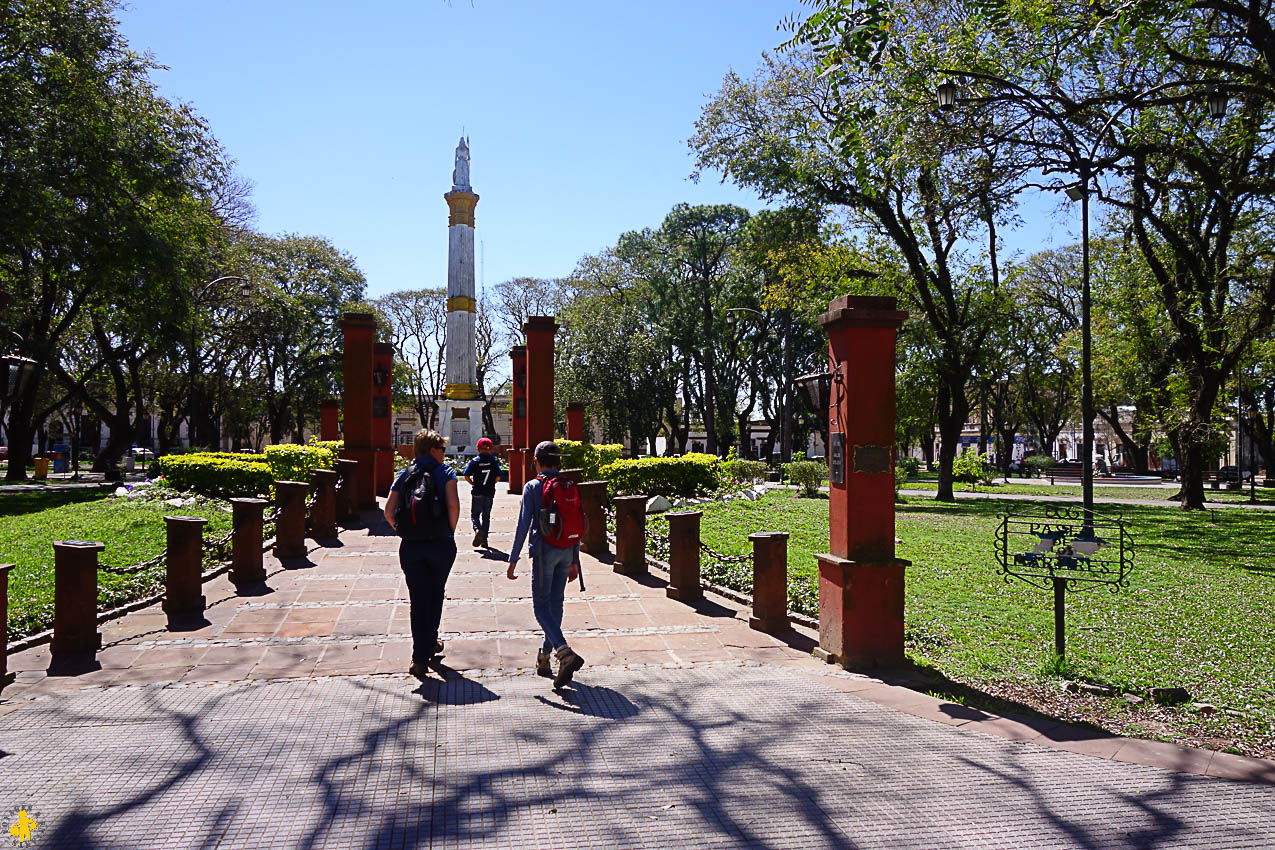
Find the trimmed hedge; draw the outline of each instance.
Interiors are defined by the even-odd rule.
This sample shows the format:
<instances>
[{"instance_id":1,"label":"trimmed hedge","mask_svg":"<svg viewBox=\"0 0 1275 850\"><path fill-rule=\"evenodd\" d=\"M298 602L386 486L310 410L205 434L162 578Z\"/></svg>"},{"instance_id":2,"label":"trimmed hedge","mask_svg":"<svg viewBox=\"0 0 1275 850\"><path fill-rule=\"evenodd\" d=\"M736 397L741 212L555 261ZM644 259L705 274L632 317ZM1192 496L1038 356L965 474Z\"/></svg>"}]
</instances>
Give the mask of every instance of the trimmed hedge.
<instances>
[{"instance_id":1,"label":"trimmed hedge","mask_svg":"<svg viewBox=\"0 0 1275 850\"><path fill-rule=\"evenodd\" d=\"M726 477L737 482L751 482L767 478L768 466L765 462L738 458L734 458L723 463L723 471Z\"/></svg>"},{"instance_id":2,"label":"trimmed hedge","mask_svg":"<svg viewBox=\"0 0 1275 850\"><path fill-rule=\"evenodd\" d=\"M603 466L600 471L601 477L608 481L610 492L614 495L653 495L692 497L715 491L720 485L723 473L721 459L711 454L691 453L679 458L642 458L616 461Z\"/></svg>"},{"instance_id":3,"label":"trimmed hedge","mask_svg":"<svg viewBox=\"0 0 1275 850\"><path fill-rule=\"evenodd\" d=\"M621 459L623 448L622 444L596 444L565 440L556 440L562 455L562 469L579 468L583 470L583 481L600 480L602 468Z\"/></svg>"},{"instance_id":4,"label":"trimmed hedge","mask_svg":"<svg viewBox=\"0 0 1275 850\"><path fill-rule=\"evenodd\" d=\"M265 456L274 476L274 480L310 482L312 471L319 469L335 469L338 452L326 445L314 443L309 445L287 444L273 445L265 447Z\"/></svg>"},{"instance_id":5,"label":"trimmed hedge","mask_svg":"<svg viewBox=\"0 0 1275 850\"><path fill-rule=\"evenodd\" d=\"M167 484L177 489L223 497L247 497L270 494L275 476L263 455L238 455L211 452L179 455L164 455L155 460L153 469L163 476Z\"/></svg>"},{"instance_id":6,"label":"trimmed hedge","mask_svg":"<svg viewBox=\"0 0 1275 850\"><path fill-rule=\"evenodd\" d=\"M795 461L784 466L785 475L791 481L801 486L803 495L814 496L828 474L828 466L823 463L811 461Z\"/></svg>"}]
</instances>

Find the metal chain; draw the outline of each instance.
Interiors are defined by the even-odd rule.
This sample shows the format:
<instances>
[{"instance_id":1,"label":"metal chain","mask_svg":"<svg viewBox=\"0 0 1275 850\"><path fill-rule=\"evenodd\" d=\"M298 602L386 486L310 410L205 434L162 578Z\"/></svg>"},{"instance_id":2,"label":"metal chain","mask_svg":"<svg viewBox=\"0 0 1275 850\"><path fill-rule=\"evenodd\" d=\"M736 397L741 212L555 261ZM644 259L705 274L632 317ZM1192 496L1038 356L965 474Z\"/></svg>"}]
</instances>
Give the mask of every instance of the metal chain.
<instances>
[{"instance_id":1,"label":"metal chain","mask_svg":"<svg viewBox=\"0 0 1275 850\"><path fill-rule=\"evenodd\" d=\"M751 563L752 555L729 555L718 552L710 547L701 540L700 545L701 551L705 553L713 560L725 564L738 564Z\"/></svg>"},{"instance_id":2,"label":"metal chain","mask_svg":"<svg viewBox=\"0 0 1275 850\"><path fill-rule=\"evenodd\" d=\"M149 560L130 567L113 567L105 564L99 563L97 568L101 571L116 575L131 575L140 573L153 567L165 561L167 557L167 550L166 548L156 556Z\"/></svg>"},{"instance_id":3,"label":"metal chain","mask_svg":"<svg viewBox=\"0 0 1275 850\"><path fill-rule=\"evenodd\" d=\"M205 540L203 544L203 551L207 554L213 554L216 560L221 561L226 560L230 554L229 550L234 536L234 529L232 529L221 537Z\"/></svg>"}]
</instances>

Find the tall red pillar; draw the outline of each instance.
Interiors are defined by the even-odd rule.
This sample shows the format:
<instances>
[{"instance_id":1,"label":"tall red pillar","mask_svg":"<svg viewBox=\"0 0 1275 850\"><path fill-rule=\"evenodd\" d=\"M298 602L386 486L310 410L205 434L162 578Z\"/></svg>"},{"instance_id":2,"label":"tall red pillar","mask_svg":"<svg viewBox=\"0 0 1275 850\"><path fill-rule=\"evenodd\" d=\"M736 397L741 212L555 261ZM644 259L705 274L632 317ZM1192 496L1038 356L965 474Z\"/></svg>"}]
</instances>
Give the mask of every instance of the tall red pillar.
<instances>
[{"instance_id":1,"label":"tall red pillar","mask_svg":"<svg viewBox=\"0 0 1275 850\"><path fill-rule=\"evenodd\" d=\"M829 404L830 522L830 554L815 555L819 566L820 617L820 658L849 667L875 667L899 664L904 660L904 570L911 562L895 558L894 478L895 410L895 345L897 332L908 314L897 310L894 297L845 296L834 300L819 321L828 334L832 376Z\"/></svg>"},{"instance_id":2,"label":"tall red pillar","mask_svg":"<svg viewBox=\"0 0 1275 850\"><path fill-rule=\"evenodd\" d=\"M320 439L326 442L340 439L339 422L341 403L339 399L330 398L321 401Z\"/></svg>"},{"instance_id":3,"label":"tall red pillar","mask_svg":"<svg viewBox=\"0 0 1275 850\"><path fill-rule=\"evenodd\" d=\"M375 489L372 414L374 336L376 321L372 314L346 312L339 324L344 334L343 371L344 447L340 457L360 462L355 479L356 501L359 507L375 507Z\"/></svg>"},{"instance_id":4,"label":"tall red pillar","mask_svg":"<svg viewBox=\"0 0 1275 850\"><path fill-rule=\"evenodd\" d=\"M533 454L535 448L540 442L554 440L554 337L558 327L554 317L532 316L522 325L526 340L527 406L526 435L528 450L525 466L528 481L534 475Z\"/></svg>"},{"instance_id":5,"label":"tall red pillar","mask_svg":"<svg viewBox=\"0 0 1275 850\"><path fill-rule=\"evenodd\" d=\"M374 488L377 496L387 496L394 477L394 450L392 442L392 383L394 351L392 344L380 342L373 345L372 399L372 440L375 462Z\"/></svg>"},{"instance_id":6,"label":"tall red pillar","mask_svg":"<svg viewBox=\"0 0 1275 850\"><path fill-rule=\"evenodd\" d=\"M584 404L579 402L572 402L567 405L567 430L566 439L570 441L584 442Z\"/></svg>"},{"instance_id":7,"label":"tall red pillar","mask_svg":"<svg viewBox=\"0 0 1275 850\"><path fill-rule=\"evenodd\" d=\"M508 454L509 478L509 493L521 493L526 480L526 464L524 457L527 446L527 391L526 346L512 347L510 354L512 362L512 449Z\"/></svg>"}]
</instances>

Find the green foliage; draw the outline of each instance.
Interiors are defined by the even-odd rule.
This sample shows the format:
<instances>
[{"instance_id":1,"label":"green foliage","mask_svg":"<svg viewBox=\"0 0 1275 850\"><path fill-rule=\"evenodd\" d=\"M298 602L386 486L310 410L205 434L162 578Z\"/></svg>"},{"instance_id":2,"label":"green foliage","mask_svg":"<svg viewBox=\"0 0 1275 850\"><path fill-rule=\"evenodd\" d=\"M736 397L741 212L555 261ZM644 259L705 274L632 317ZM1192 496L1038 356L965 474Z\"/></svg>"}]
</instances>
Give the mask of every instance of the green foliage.
<instances>
[{"instance_id":1,"label":"green foliage","mask_svg":"<svg viewBox=\"0 0 1275 850\"><path fill-rule=\"evenodd\" d=\"M896 471L902 471L905 478L916 476L920 468L920 459L910 456L904 456L896 458Z\"/></svg>"},{"instance_id":2,"label":"green foliage","mask_svg":"<svg viewBox=\"0 0 1275 850\"><path fill-rule=\"evenodd\" d=\"M344 440L321 441L312 435L309 439L307 445L315 446L327 449L333 452L338 460L341 451L344 449Z\"/></svg>"},{"instance_id":3,"label":"green foliage","mask_svg":"<svg viewBox=\"0 0 1275 850\"><path fill-rule=\"evenodd\" d=\"M555 440L562 454L562 469L578 468L583 470L582 481L601 480L601 468L621 459L623 448L622 444L597 444L565 440Z\"/></svg>"},{"instance_id":4,"label":"green foliage","mask_svg":"<svg viewBox=\"0 0 1275 850\"><path fill-rule=\"evenodd\" d=\"M249 497L269 494L275 478L264 455L236 455L228 453L205 452L180 455L165 455L155 460L153 469L164 478L166 484L174 489L224 497Z\"/></svg>"},{"instance_id":5,"label":"green foliage","mask_svg":"<svg viewBox=\"0 0 1275 850\"><path fill-rule=\"evenodd\" d=\"M901 500L900 494L902 489L907 483L908 475L902 465L896 465L894 471L894 493L896 502Z\"/></svg>"},{"instance_id":6,"label":"green foliage","mask_svg":"<svg viewBox=\"0 0 1275 850\"><path fill-rule=\"evenodd\" d=\"M815 495L829 472L826 464L810 461L795 461L784 466L785 477L802 487L801 494L808 496Z\"/></svg>"},{"instance_id":7,"label":"green foliage","mask_svg":"<svg viewBox=\"0 0 1275 850\"><path fill-rule=\"evenodd\" d=\"M967 483L972 486L978 482L991 483L990 464L986 453L980 454L975 448L969 448L955 458L953 468L953 479Z\"/></svg>"},{"instance_id":8,"label":"green foliage","mask_svg":"<svg viewBox=\"0 0 1275 850\"><path fill-rule=\"evenodd\" d=\"M722 462L717 456L700 453L691 453L679 458L641 458L615 461L602 467L600 471L601 477L608 481L610 493L617 495L654 495L691 497L706 494L716 489L722 480Z\"/></svg>"},{"instance_id":9,"label":"green foliage","mask_svg":"<svg viewBox=\"0 0 1275 850\"><path fill-rule=\"evenodd\" d=\"M308 445L287 444L266 446L265 455L274 480L309 482L315 469L335 469L335 463L338 458L337 451L329 446L316 443Z\"/></svg>"},{"instance_id":10,"label":"green foliage","mask_svg":"<svg viewBox=\"0 0 1275 850\"><path fill-rule=\"evenodd\" d=\"M762 461L756 461L739 458L733 458L723 463L723 473L727 479L739 482L753 482L766 478L768 471L768 465Z\"/></svg>"},{"instance_id":11,"label":"green foliage","mask_svg":"<svg viewBox=\"0 0 1275 850\"><path fill-rule=\"evenodd\" d=\"M1045 470L1055 465L1055 460L1051 455L1038 454L1026 456L1023 460L1023 466L1033 475L1038 476L1042 475Z\"/></svg>"}]
</instances>

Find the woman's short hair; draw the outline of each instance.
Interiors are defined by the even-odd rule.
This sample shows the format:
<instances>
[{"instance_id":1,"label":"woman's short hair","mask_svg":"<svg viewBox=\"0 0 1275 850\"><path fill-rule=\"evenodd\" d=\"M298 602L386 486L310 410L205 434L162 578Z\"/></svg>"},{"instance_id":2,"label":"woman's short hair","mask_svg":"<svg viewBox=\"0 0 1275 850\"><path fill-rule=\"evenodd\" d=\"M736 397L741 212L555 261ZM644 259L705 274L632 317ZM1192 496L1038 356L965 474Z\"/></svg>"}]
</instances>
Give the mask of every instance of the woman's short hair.
<instances>
[{"instance_id":1,"label":"woman's short hair","mask_svg":"<svg viewBox=\"0 0 1275 850\"><path fill-rule=\"evenodd\" d=\"M431 449L445 447L448 439L432 429L422 429L416 433L414 440L414 451L417 458L425 457Z\"/></svg>"}]
</instances>

